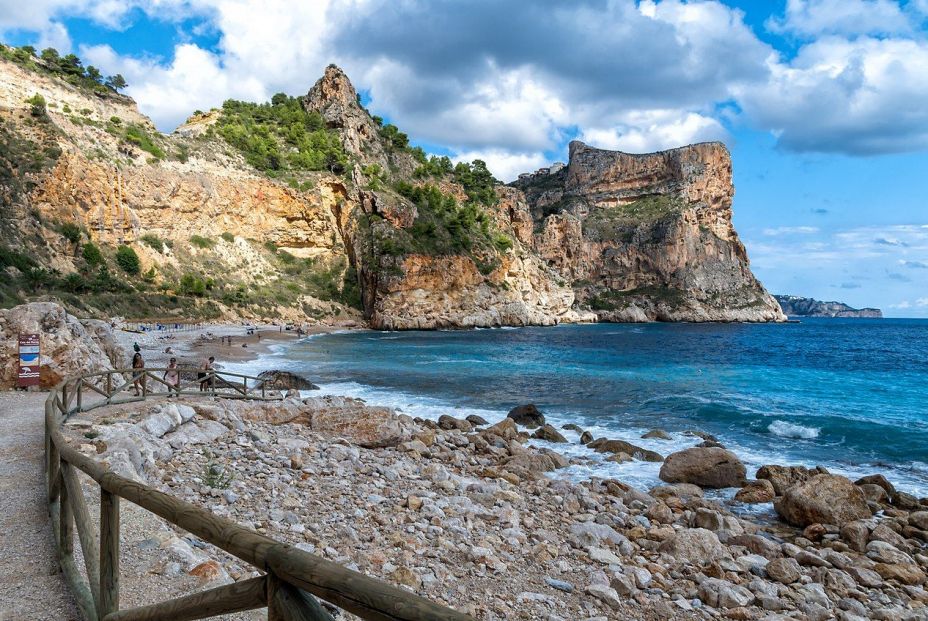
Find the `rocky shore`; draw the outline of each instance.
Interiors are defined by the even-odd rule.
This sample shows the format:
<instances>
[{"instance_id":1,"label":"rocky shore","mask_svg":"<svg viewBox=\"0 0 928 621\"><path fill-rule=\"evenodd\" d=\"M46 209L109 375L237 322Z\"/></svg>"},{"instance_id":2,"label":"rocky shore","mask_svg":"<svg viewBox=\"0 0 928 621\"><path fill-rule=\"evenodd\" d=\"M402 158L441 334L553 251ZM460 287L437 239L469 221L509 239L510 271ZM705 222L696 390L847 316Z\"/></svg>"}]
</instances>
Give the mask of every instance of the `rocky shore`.
<instances>
[{"instance_id":1,"label":"rocky shore","mask_svg":"<svg viewBox=\"0 0 928 621\"><path fill-rule=\"evenodd\" d=\"M577 483L557 478L570 461L554 450L533 445L533 437L560 444L566 432L545 424L542 413L531 407L517 408L495 425L478 418L422 420L342 397L302 397L294 391L286 399L268 404L206 399L138 403L106 408L74 418L67 426L74 443L119 471L269 535L481 618L567 620L714 618L749 619L927 619L928 501L898 491L879 474L853 482L820 469L768 465L749 476L740 460L708 435L701 445L663 457L624 441L583 436L590 446L615 458L660 460L663 485L642 491L616 480L593 479ZM195 580L204 585L251 578L253 570L183 533L164 530L129 546L126 555L136 560L140 580ZM732 510L746 503L772 503L782 520L773 524ZM708 500L703 489L738 487L735 505Z\"/></svg>"}]
</instances>

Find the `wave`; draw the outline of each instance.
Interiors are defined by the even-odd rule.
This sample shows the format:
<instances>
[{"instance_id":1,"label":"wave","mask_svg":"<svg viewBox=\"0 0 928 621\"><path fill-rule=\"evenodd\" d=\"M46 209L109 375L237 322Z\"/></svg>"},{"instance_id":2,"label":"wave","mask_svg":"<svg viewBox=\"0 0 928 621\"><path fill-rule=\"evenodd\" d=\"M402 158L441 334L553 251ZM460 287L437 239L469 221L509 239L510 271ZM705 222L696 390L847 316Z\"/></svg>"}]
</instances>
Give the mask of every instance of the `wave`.
<instances>
[{"instance_id":1,"label":"wave","mask_svg":"<svg viewBox=\"0 0 928 621\"><path fill-rule=\"evenodd\" d=\"M818 437L820 432L820 428L809 427L783 421L777 420L768 425L768 430L773 434L785 438L808 439L814 439Z\"/></svg>"}]
</instances>

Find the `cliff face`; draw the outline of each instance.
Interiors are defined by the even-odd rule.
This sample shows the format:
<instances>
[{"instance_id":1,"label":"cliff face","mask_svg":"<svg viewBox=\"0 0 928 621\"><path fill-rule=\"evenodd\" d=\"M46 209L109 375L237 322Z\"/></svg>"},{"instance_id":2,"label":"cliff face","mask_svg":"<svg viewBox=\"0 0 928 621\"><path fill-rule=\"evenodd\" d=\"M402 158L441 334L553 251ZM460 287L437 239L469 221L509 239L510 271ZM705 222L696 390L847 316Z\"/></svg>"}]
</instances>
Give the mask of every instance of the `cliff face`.
<instances>
[{"instance_id":1,"label":"cliff face","mask_svg":"<svg viewBox=\"0 0 928 621\"><path fill-rule=\"evenodd\" d=\"M0 223L0 246L28 251L0 256L11 287L0 287L3 304L50 294L87 313L141 316L204 314L232 317L351 318L359 311L374 328L398 329L551 324L595 320L779 320L783 314L750 273L744 250L731 226L731 162L722 144L704 144L643 156L601 151L573 142L568 166L525 177L511 186L497 185L482 164L452 166L409 146L406 136L364 110L349 79L334 65L300 100L284 97L263 107L240 103L194 116L171 135L160 135L127 97L94 93L0 59L1 173L5 216ZM305 124L312 138L274 137L254 125L270 114ZM120 289L105 271L117 272L116 247L130 246L140 258L141 269ZM26 100L40 93L48 107L39 114ZM104 258L90 261L84 245L99 245ZM76 241L62 232L69 223L81 230ZM324 145L324 151L304 151L305 144ZM131 301L117 309L113 298Z\"/></svg>"},{"instance_id":2,"label":"cliff face","mask_svg":"<svg viewBox=\"0 0 928 621\"><path fill-rule=\"evenodd\" d=\"M558 167L523 176L513 185L525 193L534 226L533 244L540 256L572 284L581 303L589 304L601 321L776 321L784 318L777 304L751 273L747 255L731 223L732 186L730 156L722 143L704 143L652 154L638 155L595 149L576 141L570 144L570 160L566 167Z\"/></svg>"},{"instance_id":3,"label":"cliff face","mask_svg":"<svg viewBox=\"0 0 928 621\"><path fill-rule=\"evenodd\" d=\"M835 318L882 318L882 310L875 308L867 308L857 309L840 302L825 302L799 296L781 295L775 295L775 299L780 305L784 313L789 316L802 317Z\"/></svg>"}]
</instances>

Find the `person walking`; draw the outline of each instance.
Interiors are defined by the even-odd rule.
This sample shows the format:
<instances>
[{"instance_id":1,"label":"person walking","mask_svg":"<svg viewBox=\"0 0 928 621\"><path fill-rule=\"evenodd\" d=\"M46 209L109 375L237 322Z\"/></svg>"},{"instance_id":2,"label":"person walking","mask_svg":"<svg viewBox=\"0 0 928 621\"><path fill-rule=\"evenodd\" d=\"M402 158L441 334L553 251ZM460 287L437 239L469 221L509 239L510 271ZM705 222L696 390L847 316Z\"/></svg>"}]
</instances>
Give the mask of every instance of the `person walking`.
<instances>
[{"instance_id":1,"label":"person walking","mask_svg":"<svg viewBox=\"0 0 928 621\"><path fill-rule=\"evenodd\" d=\"M215 359L212 355L200 366L200 372L198 372L198 378L200 381L199 388L201 392L205 392L209 386L210 389L214 384L213 372Z\"/></svg>"},{"instance_id":2,"label":"person walking","mask_svg":"<svg viewBox=\"0 0 928 621\"><path fill-rule=\"evenodd\" d=\"M145 391L145 379L144 371L133 372L133 384L135 391L135 396L140 396L140 384L142 391ZM134 355L132 361L132 366L133 370L144 370L145 366L143 358L140 352L137 351Z\"/></svg>"},{"instance_id":3,"label":"person walking","mask_svg":"<svg viewBox=\"0 0 928 621\"><path fill-rule=\"evenodd\" d=\"M165 383L168 389L168 397L172 397L172 392L179 397L180 387L180 373L177 364L176 358L172 357L166 370L163 377Z\"/></svg>"}]
</instances>

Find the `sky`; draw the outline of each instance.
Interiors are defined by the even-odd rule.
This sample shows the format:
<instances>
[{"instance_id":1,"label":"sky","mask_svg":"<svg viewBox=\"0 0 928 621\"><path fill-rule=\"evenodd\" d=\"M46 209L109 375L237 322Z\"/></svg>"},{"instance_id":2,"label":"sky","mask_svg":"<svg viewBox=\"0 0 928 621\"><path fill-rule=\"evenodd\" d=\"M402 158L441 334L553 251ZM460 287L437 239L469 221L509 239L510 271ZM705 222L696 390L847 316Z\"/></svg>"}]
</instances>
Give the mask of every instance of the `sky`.
<instances>
[{"instance_id":1,"label":"sky","mask_svg":"<svg viewBox=\"0 0 928 621\"><path fill-rule=\"evenodd\" d=\"M569 140L580 139L596 147L640 153L718 139L731 149L735 184L734 223L748 250L753 270L770 291L882 308L888 316L928 318L928 0L440 0L32 0L25 10L19 0L0 0L0 40L15 45L31 44L75 53L107 74L122 73L130 84L126 90L164 133L170 131L195 110L219 106L227 97L262 102L275 93L304 94L333 61L347 72L370 110L397 125L427 151L461 160L484 159L497 177L507 181L554 161L565 161Z\"/></svg>"}]
</instances>

